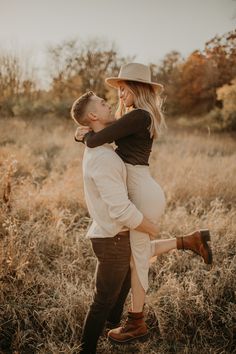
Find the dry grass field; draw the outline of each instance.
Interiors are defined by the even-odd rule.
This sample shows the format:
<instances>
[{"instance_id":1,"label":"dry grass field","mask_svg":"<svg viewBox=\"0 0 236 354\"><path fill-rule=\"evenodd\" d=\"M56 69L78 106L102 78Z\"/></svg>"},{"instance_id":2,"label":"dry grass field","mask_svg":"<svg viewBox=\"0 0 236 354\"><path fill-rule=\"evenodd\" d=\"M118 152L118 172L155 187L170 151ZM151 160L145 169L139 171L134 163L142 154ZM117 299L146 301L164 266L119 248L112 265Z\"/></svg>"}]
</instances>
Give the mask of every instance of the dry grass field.
<instances>
[{"instance_id":1,"label":"dry grass field","mask_svg":"<svg viewBox=\"0 0 236 354\"><path fill-rule=\"evenodd\" d=\"M82 322L93 293L93 277L96 261L88 241L84 237L89 218L84 202L81 163L84 146L73 141L74 125L72 121L61 121L53 117L29 121L13 119L0 120L0 311L0 353L78 354ZM214 266L208 267L199 258L188 252L174 251L160 257L152 265L150 271L150 287L147 298L146 310L147 320L151 330L150 338L147 342L121 347L113 347L102 336L98 348L98 354L138 353L153 354L175 353L188 354L209 354L236 353L236 138L231 135L212 135L206 130L201 132L181 129L170 125L168 132L154 145L150 167L153 175L163 187L167 198L167 208L160 225L160 237L165 238L187 233L197 228L210 228L212 236L212 247L214 254Z\"/></svg>"}]
</instances>

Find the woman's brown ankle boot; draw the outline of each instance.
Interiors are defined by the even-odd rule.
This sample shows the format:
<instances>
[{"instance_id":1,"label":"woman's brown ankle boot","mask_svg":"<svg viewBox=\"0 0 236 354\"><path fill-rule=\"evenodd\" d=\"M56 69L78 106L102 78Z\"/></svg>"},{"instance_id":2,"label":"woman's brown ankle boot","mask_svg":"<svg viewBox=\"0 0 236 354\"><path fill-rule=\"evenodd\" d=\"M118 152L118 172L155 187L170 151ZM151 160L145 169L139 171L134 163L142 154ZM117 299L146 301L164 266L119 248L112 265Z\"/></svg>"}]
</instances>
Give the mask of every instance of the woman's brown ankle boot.
<instances>
[{"instance_id":1,"label":"woman's brown ankle boot","mask_svg":"<svg viewBox=\"0 0 236 354\"><path fill-rule=\"evenodd\" d=\"M128 317L124 325L120 327L113 329L108 332L108 338L113 342L119 344L124 344L131 341L139 339L139 340L147 338L148 332L147 326L144 320L144 317L143 312L137 313L132 312L128 312Z\"/></svg>"},{"instance_id":2,"label":"woman's brown ankle boot","mask_svg":"<svg viewBox=\"0 0 236 354\"><path fill-rule=\"evenodd\" d=\"M205 229L207 230L198 230L188 235L181 237L177 237L177 249L186 250L190 250L199 255L203 258L205 263L208 264L212 264L212 252L210 247L206 241L210 241L210 234L209 230Z\"/></svg>"}]
</instances>

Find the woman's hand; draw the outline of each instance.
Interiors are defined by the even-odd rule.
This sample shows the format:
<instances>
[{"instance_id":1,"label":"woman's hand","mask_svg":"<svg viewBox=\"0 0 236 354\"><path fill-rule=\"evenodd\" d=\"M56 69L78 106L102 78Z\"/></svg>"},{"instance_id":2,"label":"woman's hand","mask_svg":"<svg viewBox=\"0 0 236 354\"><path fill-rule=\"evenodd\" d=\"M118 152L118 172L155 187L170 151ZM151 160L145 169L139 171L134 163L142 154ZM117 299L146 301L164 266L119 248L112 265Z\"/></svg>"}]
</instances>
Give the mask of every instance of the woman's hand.
<instances>
[{"instance_id":1,"label":"woman's hand","mask_svg":"<svg viewBox=\"0 0 236 354\"><path fill-rule=\"evenodd\" d=\"M90 131L91 131L91 128L87 126L81 126L77 128L75 132L75 135L74 136L77 141L79 141L83 142L83 139L86 134Z\"/></svg>"}]
</instances>

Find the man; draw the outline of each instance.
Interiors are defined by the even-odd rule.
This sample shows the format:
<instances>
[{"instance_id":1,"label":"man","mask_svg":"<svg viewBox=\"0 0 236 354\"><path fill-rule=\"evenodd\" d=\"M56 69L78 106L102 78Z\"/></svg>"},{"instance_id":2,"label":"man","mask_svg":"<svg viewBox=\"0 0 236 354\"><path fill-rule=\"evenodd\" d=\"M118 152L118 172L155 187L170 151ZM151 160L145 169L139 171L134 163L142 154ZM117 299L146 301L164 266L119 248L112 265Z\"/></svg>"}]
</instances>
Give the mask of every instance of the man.
<instances>
[{"instance_id":1,"label":"man","mask_svg":"<svg viewBox=\"0 0 236 354\"><path fill-rule=\"evenodd\" d=\"M158 231L157 226L145 218L142 214L128 198L126 183L126 166L108 143L99 147L91 149L86 146L83 161L83 172L85 196L88 210L93 220L92 224L88 231L86 236L91 239L93 249L98 261L96 271L96 286L93 301L85 318L82 334L82 348L81 353L92 354L96 353L97 342L107 320L116 325L120 320L124 303L130 288L130 259L131 255L129 239L129 229L134 229L155 236ZM105 101L90 91L75 101L72 107L71 114L76 123L90 127L95 133L115 121L110 107ZM147 330L144 320L139 318L140 329L144 334Z\"/></svg>"}]
</instances>

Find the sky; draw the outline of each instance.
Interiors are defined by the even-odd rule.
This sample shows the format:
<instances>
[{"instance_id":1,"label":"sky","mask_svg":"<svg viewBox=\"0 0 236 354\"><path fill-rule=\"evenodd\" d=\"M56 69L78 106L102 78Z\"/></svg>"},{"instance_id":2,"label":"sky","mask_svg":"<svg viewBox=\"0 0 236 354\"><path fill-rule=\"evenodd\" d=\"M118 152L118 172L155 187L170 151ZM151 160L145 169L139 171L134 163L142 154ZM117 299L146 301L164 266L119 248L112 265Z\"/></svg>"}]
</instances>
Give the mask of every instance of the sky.
<instances>
[{"instance_id":1,"label":"sky","mask_svg":"<svg viewBox=\"0 0 236 354\"><path fill-rule=\"evenodd\" d=\"M115 44L119 54L123 56L136 56L135 61L145 63L157 63L170 51L177 50L185 57L196 49L203 49L205 42L217 34L221 35L236 28L236 0L0 0L0 48L9 48L13 47L30 52L34 56L36 64L43 65L46 45L60 43L64 40L75 38L79 38L84 41L94 38L99 38Z\"/></svg>"}]
</instances>

